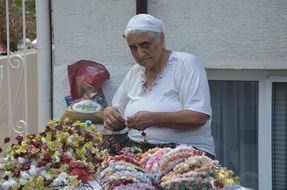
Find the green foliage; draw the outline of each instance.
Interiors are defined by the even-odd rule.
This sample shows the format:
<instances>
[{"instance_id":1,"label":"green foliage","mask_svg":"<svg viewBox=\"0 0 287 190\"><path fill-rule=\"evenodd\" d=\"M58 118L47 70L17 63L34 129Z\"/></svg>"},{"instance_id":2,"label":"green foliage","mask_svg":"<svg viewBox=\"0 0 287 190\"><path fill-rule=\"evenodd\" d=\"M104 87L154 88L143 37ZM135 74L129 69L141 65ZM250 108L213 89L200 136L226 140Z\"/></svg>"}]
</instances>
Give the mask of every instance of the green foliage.
<instances>
[{"instance_id":1,"label":"green foliage","mask_svg":"<svg viewBox=\"0 0 287 190\"><path fill-rule=\"evenodd\" d=\"M26 12L27 16L35 16L36 12L35 5L35 0L26 0L25 3L26 8ZM16 7L21 9L22 7L22 0L14 0L14 3Z\"/></svg>"},{"instance_id":2,"label":"green foliage","mask_svg":"<svg viewBox=\"0 0 287 190\"><path fill-rule=\"evenodd\" d=\"M10 47L12 51L18 50L17 49L17 45L22 38L22 24L23 26L22 19L22 0L8 0L9 6L9 19L10 41ZM25 2L26 32L26 36L32 40L36 38L36 19L35 0L26 0ZM4 1L0 1L0 43L4 43L7 47L6 41L7 43L6 24L6 1L2 0Z\"/></svg>"}]
</instances>

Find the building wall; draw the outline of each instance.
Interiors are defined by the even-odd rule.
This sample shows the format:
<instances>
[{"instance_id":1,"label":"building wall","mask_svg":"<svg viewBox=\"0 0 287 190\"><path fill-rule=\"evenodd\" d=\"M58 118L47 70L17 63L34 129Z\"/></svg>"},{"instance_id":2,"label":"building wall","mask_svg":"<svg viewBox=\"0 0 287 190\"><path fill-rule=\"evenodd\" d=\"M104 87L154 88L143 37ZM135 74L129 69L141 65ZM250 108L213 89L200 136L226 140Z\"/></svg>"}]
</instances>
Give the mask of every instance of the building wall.
<instances>
[{"instance_id":1,"label":"building wall","mask_svg":"<svg viewBox=\"0 0 287 190\"><path fill-rule=\"evenodd\" d=\"M148 12L164 21L166 25L166 47L171 50L190 52L200 58L207 69L287 69L287 1L283 0L267 1L269 0L251 1L246 0L238 1L231 1L227 0L217 1L204 0L200 1L194 0L148 0ZM124 40L121 35L128 21L136 12L136 0L121 0L88 0L84 1L70 0L52 0L52 16L53 36L55 51L53 65L54 82L53 89L54 93L53 102L54 117L61 117L66 107L64 97L69 95L69 85L67 75L67 65L82 59L92 60L104 64L110 73L112 77L104 83L104 91L109 104L113 95L125 75L134 62Z\"/></svg>"},{"instance_id":2,"label":"building wall","mask_svg":"<svg viewBox=\"0 0 287 190\"><path fill-rule=\"evenodd\" d=\"M52 0L52 17L54 36L55 57L54 58L54 84L53 88L54 92L53 104L54 108L54 117L60 117L63 113L66 107L64 97L69 95L69 85L67 75L67 65L82 59L86 59L95 61L104 64L107 69L110 73L110 79L106 81L104 91L109 103L112 97L124 76L132 65L133 61L122 35L124 28L130 17L136 13L136 2L133 0L127 0L123 1L117 0L87 0L83 1L71 0Z\"/></svg>"},{"instance_id":3,"label":"building wall","mask_svg":"<svg viewBox=\"0 0 287 190\"><path fill-rule=\"evenodd\" d=\"M167 44L171 49L191 52L197 55L203 62L207 68L242 69L242 68L251 69L276 69L287 68L287 0L276 0L272 1L264 0L255 1L245 0L236 1L224 0L217 1L203 0L199 1L195 0L175 0L171 1L161 0L149 0L148 8L149 13L161 18L165 21L167 29Z\"/></svg>"}]
</instances>

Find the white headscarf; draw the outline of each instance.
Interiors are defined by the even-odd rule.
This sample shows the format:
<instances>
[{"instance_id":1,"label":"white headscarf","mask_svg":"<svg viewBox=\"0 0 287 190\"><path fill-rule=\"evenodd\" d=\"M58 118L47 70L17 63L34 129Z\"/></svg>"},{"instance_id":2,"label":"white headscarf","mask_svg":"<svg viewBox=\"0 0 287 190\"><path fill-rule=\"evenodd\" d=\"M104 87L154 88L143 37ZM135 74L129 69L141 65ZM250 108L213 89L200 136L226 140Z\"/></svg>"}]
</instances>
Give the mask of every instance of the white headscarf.
<instances>
[{"instance_id":1,"label":"white headscarf","mask_svg":"<svg viewBox=\"0 0 287 190\"><path fill-rule=\"evenodd\" d=\"M155 32L164 32L164 25L163 21L152 16L148 14L140 14L133 16L129 21L125 29L124 36L125 36L127 32L134 30L139 30Z\"/></svg>"}]
</instances>

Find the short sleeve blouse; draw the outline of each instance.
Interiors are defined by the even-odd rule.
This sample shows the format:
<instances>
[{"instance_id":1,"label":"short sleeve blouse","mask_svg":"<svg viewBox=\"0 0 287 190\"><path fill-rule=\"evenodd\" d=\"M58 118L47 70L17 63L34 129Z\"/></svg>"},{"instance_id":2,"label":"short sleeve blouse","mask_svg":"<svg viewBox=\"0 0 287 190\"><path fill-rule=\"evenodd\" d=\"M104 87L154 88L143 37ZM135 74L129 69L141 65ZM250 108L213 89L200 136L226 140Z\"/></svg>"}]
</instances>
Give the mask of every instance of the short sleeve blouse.
<instances>
[{"instance_id":1,"label":"short sleeve blouse","mask_svg":"<svg viewBox=\"0 0 287 190\"><path fill-rule=\"evenodd\" d=\"M143 86L145 79L145 68L137 64L132 67L122 82L113 99L112 105L120 110L124 118L126 118L140 111L163 112L174 112L186 109L195 111L207 114L211 116L210 97L208 82L206 75L205 69L196 57L190 54L181 52L172 52L166 65L159 74L153 85L149 89L145 89ZM214 155L214 144L210 129L211 117L210 117L209 121L203 126L195 130L193 129L182 130L166 128L160 128L156 126L151 126L145 130L147 141L153 144L174 142L175 143L192 145L198 148L208 152ZM139 142L143 140L140 132L133 129L129 129L129 137L133 140Z\"/></svg>"}]
</instances>

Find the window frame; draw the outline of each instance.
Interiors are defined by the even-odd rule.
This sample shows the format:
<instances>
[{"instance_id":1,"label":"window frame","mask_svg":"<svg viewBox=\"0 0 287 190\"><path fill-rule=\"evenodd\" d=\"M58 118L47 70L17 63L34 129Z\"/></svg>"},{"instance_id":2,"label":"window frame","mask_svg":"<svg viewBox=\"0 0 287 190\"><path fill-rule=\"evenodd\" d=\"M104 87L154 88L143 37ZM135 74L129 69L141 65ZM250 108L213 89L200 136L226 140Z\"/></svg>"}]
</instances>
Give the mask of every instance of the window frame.
<instances>
[{"instance_id":1,"label":"window frame","mask_svg":"<svg viewBox=\"0 0 287 190\"><path fill-rule=\"evenodd\" d=\"M258 81L258 145L258 188L262 190L267 190L272 189L272 86L273 82L287 82L287 70L248 70L242 69L238 70L232 69L207 69L207 74L208 80L224 80L247 81Z\"/></svg>"}]
</instances>

